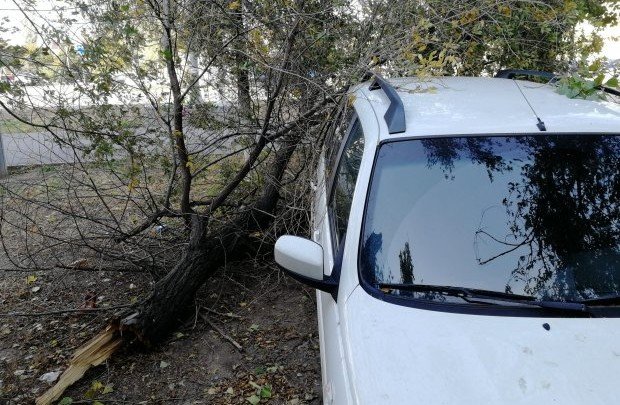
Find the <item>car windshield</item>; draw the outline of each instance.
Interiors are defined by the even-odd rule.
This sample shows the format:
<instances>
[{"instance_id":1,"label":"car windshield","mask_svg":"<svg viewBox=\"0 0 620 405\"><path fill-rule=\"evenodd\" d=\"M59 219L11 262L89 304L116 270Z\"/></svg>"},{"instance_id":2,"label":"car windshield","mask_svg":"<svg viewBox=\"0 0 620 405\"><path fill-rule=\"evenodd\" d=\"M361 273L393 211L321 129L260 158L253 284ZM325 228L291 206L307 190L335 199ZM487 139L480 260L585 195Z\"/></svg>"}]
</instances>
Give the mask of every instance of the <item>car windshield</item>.
<instances>
[{"instance_id":1,"label":"car windshield","mask_svg":"<svg viewBox=\"0 0 620 405\"><path fill-rule=\"evenodd\" d=\"M540 299L562 301L590 299L620 294L620 135L545 135L532 136L444 137L387 142L380 146L367 201L360 252L360 271L364 282L387 293L433 299L437 294L413 294L405 289L393 291L383 286L410 284L463 287L531 296Z\"/></svg>"}]
</instances>

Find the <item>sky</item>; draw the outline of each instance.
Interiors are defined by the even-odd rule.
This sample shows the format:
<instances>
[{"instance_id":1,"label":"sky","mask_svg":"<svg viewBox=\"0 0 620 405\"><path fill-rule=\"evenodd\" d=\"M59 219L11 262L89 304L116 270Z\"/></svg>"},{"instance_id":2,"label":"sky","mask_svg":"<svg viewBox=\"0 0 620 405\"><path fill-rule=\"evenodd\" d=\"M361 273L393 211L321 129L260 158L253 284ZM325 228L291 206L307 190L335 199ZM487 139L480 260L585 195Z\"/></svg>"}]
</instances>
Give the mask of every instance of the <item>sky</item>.
<instances>
[{"instance_id":1,"label":"sky","mask_svg":"<svg viewBox=\"0 0 620 405\"><path fill-rule=\"evenodd\" d=\"M606 40L604 48L602 54L608 57L609 59L614 60L620 59L620 26L614 26L616 27L611 27L605 30ZM612 39L615 38L615 40Z\"/></svg>"},{"instance_id":2,"label":"sky","mask_svg":"<svg viewBox=\"0 0 620 405\"><path fill-rule=\"evenodd\" d=\"M620 26L614 26L612 27L607 27L601 34L604 39L604 44L603 49L600 55L606 57L611 60L620 60ZM582 28L586 34L587 33L591 32L593 28L588 24L584 24Z\"/></svg>"}]
</instances>

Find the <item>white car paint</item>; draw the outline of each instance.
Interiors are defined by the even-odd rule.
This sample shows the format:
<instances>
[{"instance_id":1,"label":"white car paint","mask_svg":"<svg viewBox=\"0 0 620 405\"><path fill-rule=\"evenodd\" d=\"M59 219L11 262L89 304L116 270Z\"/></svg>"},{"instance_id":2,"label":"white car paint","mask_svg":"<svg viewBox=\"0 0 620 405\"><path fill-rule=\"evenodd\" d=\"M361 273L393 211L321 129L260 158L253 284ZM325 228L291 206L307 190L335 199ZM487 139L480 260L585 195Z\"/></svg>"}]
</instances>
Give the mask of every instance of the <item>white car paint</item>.
<instances>
[{"instance_id":1,"label":"white car paint","mask_svg":"<svg viewBox=\"0 0 620 405\"><path fill-rule=\"evenodd\" d=\"M358 404L535 404L555 403L562 404L609 404L618 403L615 381L620 372L620 318L605 319L505 317L469 315L423 310L396 305L373 298L359 286L348 299L344 308L347 331L346 338L350 343L350 366L355 372L354 396ZM546 322L550 326L548 331L543 326Z\"/></svg>"},{"instance_id":2,"label":"white car paint","mask_svg":"<svg viewBox=\"0 0 620 405\"><path fill-rule=\"evenodd\" d=\"M352 90L354 105L365 135L364 153L357 180L347 230L337 301L328 293L317 291L317 301L324 404L461 404L616 403L615 381L620 369L620 319L543 318L486 316L425 310L388 303L369 295L359 284L357 262L364 207L376 149L381 140L411 137L470 134L538 133L537 116L545 123L548 133L576 132L617 133L620 128L620 108L616 103L572 100L556 93L553 86L505 79L452 77L422 81L415 79L390 80L404 102L407 127L406 132L390 135L383 117L389 102L383 91L369 91L369 83L362 83ZM327 180L325 176L325 157L319 163L315 198L313 202L313 240L323 246L325 276L330 276L334 262L327 209Z\"/></svg>"}]
</instances>

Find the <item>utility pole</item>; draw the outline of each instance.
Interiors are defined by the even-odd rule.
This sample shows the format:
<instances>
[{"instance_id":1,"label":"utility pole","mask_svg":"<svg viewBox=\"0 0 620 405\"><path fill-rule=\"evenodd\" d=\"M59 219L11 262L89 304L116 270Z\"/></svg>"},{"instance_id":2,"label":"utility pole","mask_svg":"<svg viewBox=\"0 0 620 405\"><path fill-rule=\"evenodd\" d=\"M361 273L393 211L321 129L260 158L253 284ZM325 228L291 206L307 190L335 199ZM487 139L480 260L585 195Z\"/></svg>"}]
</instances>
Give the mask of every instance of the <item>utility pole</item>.
<instances>
[{"instance_id":1,"label":"utility pole","mask_svg":"<svg viewBox=\"0 0 620 405\"><path fill-rule=\"evenodd\" d=\"M8 175L6 162L4 153L4 149L2 139L2 134L0 131L0 178L4 178Z\"/></svg>"}]
</instances>

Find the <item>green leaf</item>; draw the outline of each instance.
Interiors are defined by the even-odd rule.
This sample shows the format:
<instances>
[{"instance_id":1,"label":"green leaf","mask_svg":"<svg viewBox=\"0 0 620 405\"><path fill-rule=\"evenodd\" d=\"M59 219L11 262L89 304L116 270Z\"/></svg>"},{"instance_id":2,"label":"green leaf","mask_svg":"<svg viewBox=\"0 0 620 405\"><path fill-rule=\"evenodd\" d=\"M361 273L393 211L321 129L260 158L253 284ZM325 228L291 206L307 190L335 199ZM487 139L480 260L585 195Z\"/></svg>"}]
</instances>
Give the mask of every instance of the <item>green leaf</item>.
<instances>
[{"instance_id":1,"label":"green leaf","mask_svg":"<svg viewBox=\"0 0 620 405\"><path fill-rule=\"evenodd\" d=\"M594 80L595 85L597 86L601 86L603 82L605 76L603 75L605 74L599 74Z\"/></svg>"},{"instance_id":2,"label":"green leaf","mask_svg":"<svg viewBox=\"0 0 620 405\"><path fill-rule=\"evenodd\" d=\"M608 87L616 87L616 89L619 85L618 77L613 77L604 84Z\"/></svg>"},{"instance_id":3,"label":"green leaf","mask_svg":"<svg viewBox=\"0 0 620 405\"><path fill-rule=\"evenodd\" d=\"M255 405L259 404L260 402L260 397L257 396L257 395L253 395L251 396L246 398L246 399L250 404Z\"/></svg>"},{"instance_id":4,"label":"green leaf","mask_svg":"<svg viewBox=\"0 0 620 405\"><path fill-rule=\"evenodd\" d=\"M73 399L70 397L63 397L58 403L58 405L71 405L73 403Z\"/></svg>"},{"instance_id":5,"label":"green leaf","mask_svg":"<svg viewBox=\"0 0 620 405\"><path fill-rule=\"evenodd\" d=\"M272 394L272 387L268 384L267 384L263 386L260 392L260 397L263 398L271 398Z\"/></svg>"},{"instance_id":6,"label":"green leaf","mask_svg":"<svg viewBox=\"0 0 620 405\"><path fill-rule=\"evenodd\" d=\"M102 392L102 396L103 395L113 392L113 384L109 384L105 386Z\"/></svg>"},{"instance_id":7,"label":"green leaf","mask_svg":"<svg viewBox=\"0 0 620 405\"><path fill-rule=\"evenodd\" d=\"M166 49L161 52L165 60L168 61L172 60L172 53L170 49Z\"/></svg>"}]
</instances>

